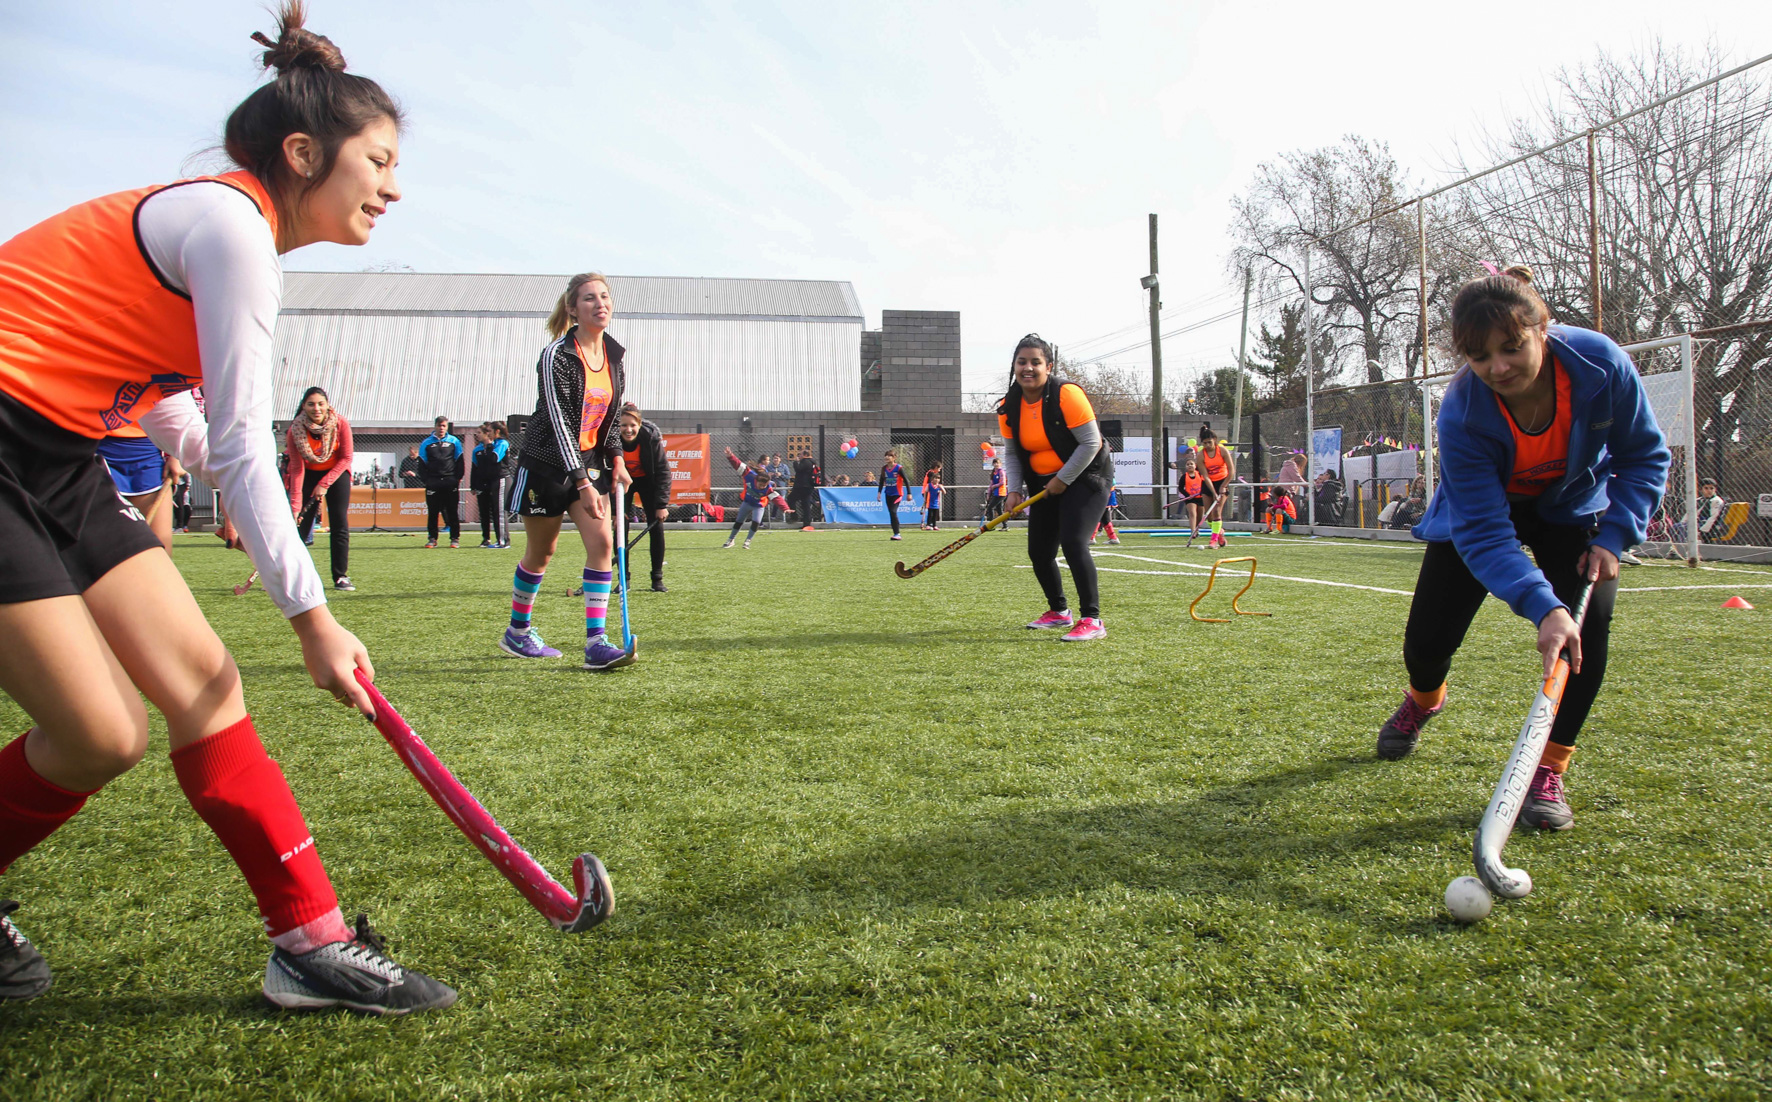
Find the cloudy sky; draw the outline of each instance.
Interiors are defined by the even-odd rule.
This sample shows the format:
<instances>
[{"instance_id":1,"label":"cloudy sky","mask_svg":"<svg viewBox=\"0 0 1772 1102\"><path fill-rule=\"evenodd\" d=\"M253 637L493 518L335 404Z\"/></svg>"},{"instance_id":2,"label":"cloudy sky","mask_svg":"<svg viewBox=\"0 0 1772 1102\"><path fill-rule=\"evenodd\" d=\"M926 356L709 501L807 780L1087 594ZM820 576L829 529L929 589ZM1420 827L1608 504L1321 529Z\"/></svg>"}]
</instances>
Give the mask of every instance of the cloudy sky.
<instances>
[{"instance_id":1,"label":"cloudy sky","mask_svg":"<svg viewBox=\"0 0 1772 1102\"><path fill-rule=\"evenodd\" d=\"M1068 346L1143 323L1147 212L1160 215L1166 329L1233 307L1239 292L1224 266L1230 205L1261 161L1356 134L1387 142L1417 180L1442 182L1456 148L1542 101L1558 69L1662 40L1699 50L1714 42L1733 63L1772 53L1772 5L1762 0L1558 2L1505 5L1366 3L607 3L312 0L310 24L402 99L412 115L400 172L406 195L363 249L318 245L286 257L288 269L346 269L394 263L427 272L570 272L593 267L620 274L839 279L853 281L872 327L883 307L962 310L968 390L999 389L1010 347L1030 329ZM218 139L222 119L258 80L249 33L271 23L253 0L61 4L0 0L0 236L95 194L170 179ZM1164 346L1171 375L1223 362L1236 337L1234 322L1191 333ZM1148 353L1137 349L1116 360L1148 371Z\"/></svg>"}]
</instances>

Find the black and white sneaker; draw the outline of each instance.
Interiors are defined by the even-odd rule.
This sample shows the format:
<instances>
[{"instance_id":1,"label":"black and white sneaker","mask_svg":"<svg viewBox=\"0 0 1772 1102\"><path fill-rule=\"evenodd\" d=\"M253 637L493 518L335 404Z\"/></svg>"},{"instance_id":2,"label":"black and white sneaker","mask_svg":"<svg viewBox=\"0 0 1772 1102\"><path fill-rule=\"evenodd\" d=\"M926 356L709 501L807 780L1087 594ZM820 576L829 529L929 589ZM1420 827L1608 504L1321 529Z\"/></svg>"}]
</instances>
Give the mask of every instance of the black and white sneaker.
<instances>
[{"instance_id":1,"label":"black and white sneaker","mask_svg":"<svg viewBox=\"0 0 1772 1102\"><path fill-rule=\"evenodd\" d=\"M369 926L366 915L358 915L355 936L349 941L333 943L299 956L277 947L268 962L263 987L266 1000L283 1009L309 1009L342 1006L365 1013L402 1015L415 1011L447 1008L457 1000L456 991L420 973L405 969L386 956L384 939Z\"/></svg>"},{"instance_id":2,"label":"black and white sneaker","mask_svg":"<svg viewBox=\"0 0 1772 1102\"><path fill-rule=\"evenodd\" d=\"M0 1000L23 1000L41 995L51 987L52 977L47 961L10 919L9 915L20 906L16 901L4 900L0 902Z\"/></svg>"}]
</instances>

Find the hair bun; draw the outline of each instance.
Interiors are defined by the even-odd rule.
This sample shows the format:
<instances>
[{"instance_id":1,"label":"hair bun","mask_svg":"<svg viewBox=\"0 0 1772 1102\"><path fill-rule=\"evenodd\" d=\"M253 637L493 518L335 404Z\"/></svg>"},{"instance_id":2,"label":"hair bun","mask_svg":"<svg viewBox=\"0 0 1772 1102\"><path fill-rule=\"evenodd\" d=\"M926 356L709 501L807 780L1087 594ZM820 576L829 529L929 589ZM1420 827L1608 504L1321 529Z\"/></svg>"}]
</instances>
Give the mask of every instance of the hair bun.
<instances>
[{"instance_id":1,"label":"hair bun","mask_svg":"<svg viewBox=\"0 0 1772 1102\"><path fill-rule=\"evenodd\" d=\"M252 39L267 48L260 61L265 69L275 69L281 74L296 69L314 69L341 72L347 67L343 53L326 37L305 29L306 10L304 0L288 0L278 14L279 37L274 43L261 32L253 32Z\"/></svg>"},{"instance_id":2,"label":"hair bun","mask_svg":"<svg viewBox=\"0 0 1772 1102\"><path fill-rule=\"evenodd\" d=\"M1530 286L1534 281L1532 268L1523 264L1517 264L1506 267L1501 274L1510 277Z\"/></svg>"}]
</instances>

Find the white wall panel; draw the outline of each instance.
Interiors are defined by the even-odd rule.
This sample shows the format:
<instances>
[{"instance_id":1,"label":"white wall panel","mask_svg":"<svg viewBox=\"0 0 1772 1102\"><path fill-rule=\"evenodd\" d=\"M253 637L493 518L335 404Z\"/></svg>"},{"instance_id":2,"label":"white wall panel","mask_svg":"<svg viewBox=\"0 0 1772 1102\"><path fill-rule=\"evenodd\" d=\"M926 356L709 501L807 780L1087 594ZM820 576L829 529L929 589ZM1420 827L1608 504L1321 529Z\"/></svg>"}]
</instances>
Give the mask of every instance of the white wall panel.
<instances>
[{"instance_id":1,"label":"white wall panel","mask_svg":"<svg viewBox=\"0 0 1772 1102\"><path fill-rule=\"evenodd\" d=\"M274 344L274 381L278 416L291 416L302 391L309 385L324 386L347 417L358 423L427 423L440 412L461 422L531 410L536 398L535 361L547 339L542 323L533 318L404 315L286 314L278 319ZM618 315L609 332L628 349L628 377L631 399L648 409L758 411L859 410L859 322L702 319L623 319Z\"/></svg>"}]
</instances>

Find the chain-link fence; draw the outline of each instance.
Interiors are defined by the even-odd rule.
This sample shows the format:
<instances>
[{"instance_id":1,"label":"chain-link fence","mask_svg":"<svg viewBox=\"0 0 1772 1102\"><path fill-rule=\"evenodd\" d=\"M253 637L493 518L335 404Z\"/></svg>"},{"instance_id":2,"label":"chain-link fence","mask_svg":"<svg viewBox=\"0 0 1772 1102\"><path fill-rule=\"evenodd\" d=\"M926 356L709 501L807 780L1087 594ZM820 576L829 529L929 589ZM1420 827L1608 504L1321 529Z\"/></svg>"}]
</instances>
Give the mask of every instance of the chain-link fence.
<instances>
[{"instance_id":1,"label":"chain-link fence","mask_svg":"<svg viewBox=\"0 0 1772 1102\"><path fill-rule=\"evenodd\" d=\"M1253 274L1262 355L1255 360L1261 449L1270 463L1294 452L1316 457L1310 481L1337 455L1345 488L1344 525L1392 525L1435 480L1433 421L1445 382L1463 361L1449 334L1451 300L1466 280L1522 263L1556 322L1601 331L1632 350L1677 453L1656 530L1663 546L1697 534L1706 543L1772 545L1762 495L1772 494L1772 92L1761 60L1723 72L1716 58L1654 52L1628 61L1609 59L1562 73L1561 102L1472 148L1489 166L1414 198L1386 149L1358 139L1266 166L1237 206L1238 266ZM1336 430L1341 440L1332 454L1317 430ZM1673 403L1675 389L1691 396L1684 407ZM1690 379L1677 364L1689 352Z\"/></svg>"}]
</instances>

